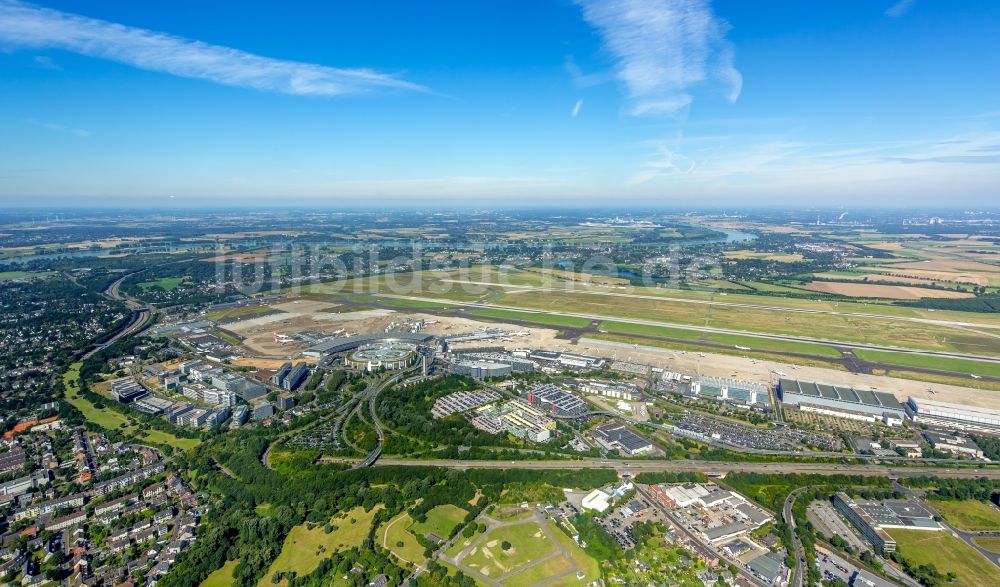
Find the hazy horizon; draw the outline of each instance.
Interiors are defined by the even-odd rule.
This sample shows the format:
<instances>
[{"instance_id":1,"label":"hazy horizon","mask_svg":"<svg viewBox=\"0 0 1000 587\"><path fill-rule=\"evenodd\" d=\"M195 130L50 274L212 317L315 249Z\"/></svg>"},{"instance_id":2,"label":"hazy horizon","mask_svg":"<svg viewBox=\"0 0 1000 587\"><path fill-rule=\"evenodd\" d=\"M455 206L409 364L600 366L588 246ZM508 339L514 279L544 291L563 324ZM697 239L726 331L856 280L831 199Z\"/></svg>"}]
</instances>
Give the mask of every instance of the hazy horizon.
<instances>
[{"instance_id":1,"label":"hazy horizon","mask_svg":"<svg viewBox=\"0 0 1000 587\"><path fill-rule=\"evenodd\" d=\"M675 207L780 206L973 207L995 199L1000 180L1000 73L1000 4L984 1L953 3L907 0L772 4L768 12L736 0L581 0L484 5L455 2L382 8L359 4L258 5L178 2L165 9L143 4L0 1L0 133L0 207L75 206L150 208L321 206L588 207L605 205Z\"/></svg>"}]
</instances>

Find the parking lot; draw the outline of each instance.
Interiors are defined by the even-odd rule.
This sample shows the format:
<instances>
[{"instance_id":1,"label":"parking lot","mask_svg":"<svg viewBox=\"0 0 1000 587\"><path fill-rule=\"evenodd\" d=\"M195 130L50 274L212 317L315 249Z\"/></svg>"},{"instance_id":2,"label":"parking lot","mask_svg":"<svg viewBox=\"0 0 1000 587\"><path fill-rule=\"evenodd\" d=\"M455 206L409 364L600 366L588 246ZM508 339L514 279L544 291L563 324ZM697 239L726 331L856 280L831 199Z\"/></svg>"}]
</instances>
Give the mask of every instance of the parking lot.
<instances>
[{"instance_id":1,"label":"parking lot","mask_svg":"<svg viewBox=\"0 0 1000 587\"><path fill-rule=\"evenodd\" d=\"M869 543L861 539L836 512L830 503L823 501L814 501L807 507L807 517L813 523L817 530L829 537L836 535L842 538L859 553L870 549Z\"/></svg>"},{"instance_id":2,"label":"parking lot","mask_svg":"<svg viewBox=\"0 0 1000 587\"><path fill-rule=\"evenodd\" d=\"M678 428L716 439L731 445L761 450L781 450L802 451L806 445L825 450L838 451L844 449L843 441L838 437L831 434L790 428L765 429L737 423L719 418L713 418L699 414L687 413L675 424Z\"/></svg>"},{"instance_id":3,"label":"parking lot","mask_svg":"<svg viewBox=\"0 0 1000 587\"><path fill-rule=\"evenodd\" d=\"M638 522L660 522L669 525L669 521L664 514L654 507L644 498L637 496L620 507L610 510L603 515L594 519L626 550L633 548L636 543L632 528ZM639 506L634 508L629 506Z\"/></svg>"}]
</instances>

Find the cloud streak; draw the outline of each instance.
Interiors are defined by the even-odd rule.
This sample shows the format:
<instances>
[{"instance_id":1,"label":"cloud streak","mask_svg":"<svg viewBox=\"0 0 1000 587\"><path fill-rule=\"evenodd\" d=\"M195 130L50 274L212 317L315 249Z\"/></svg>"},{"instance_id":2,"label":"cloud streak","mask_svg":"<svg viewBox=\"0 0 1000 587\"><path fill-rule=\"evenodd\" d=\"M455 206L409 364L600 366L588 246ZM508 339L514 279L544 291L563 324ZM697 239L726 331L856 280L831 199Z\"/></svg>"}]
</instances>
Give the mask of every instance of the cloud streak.
<instances>
[{"instance_id":1,"label":"cloud streak","mask_svg":"<svg viewBox=\"0 0 1000 587\"><path fill-rule=\"evenodd\" d=\"M695 86L711 81L721 85L727 99L732 103L739 97L742 87L742 76L735 66L733 46L724 38L729 25L714 15L707 0L575 0L583 11L584 19L599 31L605 48L615 58L617 79L628 89L630 102L629 113L636 116L672 114L687 107L693 101L692 92Z\"/></svg>"},{"instance_id":2,"label":"cloud streak","mask_svg":"<svg viewBox=\"0 0 1000 587\"><path fill-rule=\"evenodd\" d=\"M95 135L92 131L76 128L69 127L49 122L41 121L34 119L28 119L29 123L54 132L70 134L80 137L89 137Z\"/></svg>"},{"instance_id":3,"label":"cloud streak","mask_svg":"<svg viewBox=\"0 0 1000 587\"><path fill-rule=\"evenodd\" d=\"M579 114L582 108L584 100L579 98L575 103L571 111L571 117L576 118Z\"/></svg>"},{"instance_id":4,"label":"cloud streak","mask_svg":"<svg viewBox=\"0 0 1000 587\"><path fill-rule=\"evenodd\" d=\"M59 49L91 57L110 60L142 69L167 73L181 77L208 81L223 85L301 96L331 96L365 93L382 90L427 91L423 86L400 79L396 76L367 69L349 69L264 57L240 50L158 32L76 15L11 0L0 0L0 48Z\"/></svg>"},{"instance_id":5,"label":"cloud streak","mask_svg":"<svg viewBox=\"0 0 1000 587\"><path fill-rule=\"evenodd\" d=\"M885 15L895 19L906 14L912 7L914 3L914 0L900 0L891 6L885 11Z\"/></svg>"}]
</instances>

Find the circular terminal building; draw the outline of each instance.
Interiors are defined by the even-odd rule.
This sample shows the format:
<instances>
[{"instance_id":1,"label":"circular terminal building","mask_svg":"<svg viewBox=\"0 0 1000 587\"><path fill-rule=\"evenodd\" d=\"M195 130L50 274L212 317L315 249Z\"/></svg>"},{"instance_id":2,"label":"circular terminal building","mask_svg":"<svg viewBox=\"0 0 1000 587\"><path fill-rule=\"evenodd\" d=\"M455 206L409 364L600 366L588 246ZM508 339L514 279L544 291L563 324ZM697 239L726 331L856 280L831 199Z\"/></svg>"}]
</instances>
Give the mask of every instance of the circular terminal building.
<instances>
[{"instance_id":1,"label":"circular terminal building","mask_svg":"<svg viewBox=\"0 0 1000 587\"><path fill-rule=\"evenodd\" d=\"M417 345L412 343L384 341L377 343L363 345L345 355L344 362L345 366L361 370L372 371L381 368L388 370L398 370L403 369L413 364L417 357Z\"/></svg>"}]
</instances>

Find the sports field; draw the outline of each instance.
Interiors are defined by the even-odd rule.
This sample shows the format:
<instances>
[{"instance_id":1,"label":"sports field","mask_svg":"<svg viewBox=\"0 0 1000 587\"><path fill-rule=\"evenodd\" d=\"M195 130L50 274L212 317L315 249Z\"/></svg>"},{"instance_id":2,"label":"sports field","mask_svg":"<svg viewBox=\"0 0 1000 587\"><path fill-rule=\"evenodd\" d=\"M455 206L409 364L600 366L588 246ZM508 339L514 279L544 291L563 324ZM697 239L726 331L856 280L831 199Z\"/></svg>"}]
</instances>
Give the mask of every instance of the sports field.
<instances>
[{"instance_id":1,"label":"sports field","mask_svg":"<svg viewBox=\"0 0 1000 587\"><path fill-rule=\"evenodd\" d=\"M948 532L940 531L889 529L889 533L897 542L897 550L914 566L933 564L942 575L952 571L958 577L952 585L963 587L981 587L987 585L994 585L997 575L997 568L978 552Z\"/></svg>"}]
</instances>

